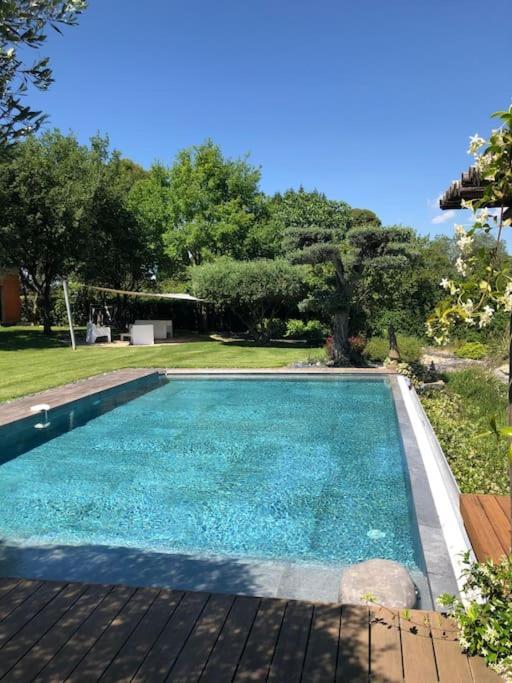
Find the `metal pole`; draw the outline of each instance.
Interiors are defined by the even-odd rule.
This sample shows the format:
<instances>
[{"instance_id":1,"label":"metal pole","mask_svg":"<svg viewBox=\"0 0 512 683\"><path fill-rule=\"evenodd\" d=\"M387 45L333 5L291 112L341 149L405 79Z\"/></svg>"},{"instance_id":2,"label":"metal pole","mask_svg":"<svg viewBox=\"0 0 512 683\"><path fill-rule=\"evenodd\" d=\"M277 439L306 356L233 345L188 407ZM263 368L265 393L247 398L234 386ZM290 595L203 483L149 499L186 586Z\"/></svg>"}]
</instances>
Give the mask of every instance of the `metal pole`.
<instances>
[{"instance_id":1,"label":"metal pole","mask_svg":"<svg viewBox=\"0 0 512 683\"><path fill-rule=\"evenodd\" d=\"M72 317L67 281L64 278L62 282L64 294L66 308L69 327L71 339L72 349L76 351L76 346L74 332Z\"/></svg>"}]
</instances>

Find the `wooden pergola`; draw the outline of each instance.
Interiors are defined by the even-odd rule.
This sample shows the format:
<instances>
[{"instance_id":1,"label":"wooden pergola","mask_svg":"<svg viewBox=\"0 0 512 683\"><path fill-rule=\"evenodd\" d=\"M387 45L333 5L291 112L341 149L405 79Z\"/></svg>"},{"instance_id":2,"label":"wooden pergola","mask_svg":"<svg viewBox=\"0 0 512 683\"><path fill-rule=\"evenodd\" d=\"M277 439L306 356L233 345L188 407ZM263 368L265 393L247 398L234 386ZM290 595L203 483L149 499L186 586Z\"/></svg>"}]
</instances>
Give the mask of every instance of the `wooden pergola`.
<instances>
[{"instance_id":1,"label":"wooden pergola","mask_svg":"<svg viewBox=\"0 0 512 683\"><path fill-rule=\"evenodd\" d=\"M449 187L440 198L439 205L442 210L454 210L464 208L461 201L481 201L484 197L485 188L489 185L489 181L482 178L476 167L471 166L468 170L462 173L460 180L453 181ZM495 208L503 205L508 207L512 207L512 196L503 202L487 202L478 208Z\"/></svg>"}]
</instances>

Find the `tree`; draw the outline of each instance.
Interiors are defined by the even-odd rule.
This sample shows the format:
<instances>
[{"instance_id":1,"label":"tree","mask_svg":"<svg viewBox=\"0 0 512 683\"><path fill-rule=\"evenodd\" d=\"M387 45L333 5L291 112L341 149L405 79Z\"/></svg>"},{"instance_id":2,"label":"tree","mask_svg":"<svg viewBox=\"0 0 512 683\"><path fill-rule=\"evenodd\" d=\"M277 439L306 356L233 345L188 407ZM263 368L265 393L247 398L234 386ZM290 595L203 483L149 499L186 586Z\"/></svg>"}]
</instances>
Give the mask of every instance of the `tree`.
<instances>
[{"instance_id":1,"label":"tree","mask_svg":"<svg viewBox=\"0 0 512 683\"><path fill-rule=\"evenodd\" d=\"M248 261L238 261L225 257L204 265L194 267L190 270L192 287L195 295L206 300L219 310L229 309L242 321L253 338L267 342L270 337L272 320L281 308L299 300L303 292L305 269L292 265L284 259L263 259Z\"/></svg>"},{"instance_id":2,"label":"tree","mask_svg":"<svg viewBox=\"0 0 512 683\"><path fill-rule=\"evenodd\" d=\"M453 251L452 241L444 236L433 239L412 235L411 240L411 257L407 265L400 269L379 270L367 269L356 285L353 317L358 317L360 330L365 330L370 336L376 334L384 336L390 323L399 332L420 337L424 336L424 320L443 296L438 283L446 273L451 271L450 255Z\"/></svg>"},{"instance_id":3,"label":"tree","mask_svg":"<svg viewBox=\"0 0 512 683\"><path fill-rule=\"evenodd\" d=\"M377 215L372 211L368 209L352 208L350 211L350 221L351 227L358 227L363 226L368 224L381 225L381 222Z\"/></svg>"},{"instance_id":4,"label":"tree","mask_svg":"<svg viewBox=\"0 0 512 683\"><path fill-rule=\"evenodd\" d=\"M295 263L309 264L312 269L309 297L302 302L302 310L317 310L331 315L333 338L332 352L334 363L338 365L350 364L349 325L356 283L369 270L386 270L403 267L408 263L412 233L409 229L399 227L385 228L374 222L351 227L351 208L344 202L329 200L324 195L317 192L306 192L301 189L297 192L291 190L284 194L281 210L281 218L285 227L284 248L290 260Z\"/></svg>"},{"instance_id":5,"label":"tree","mask_svg":"<svg viewBox=\"0 0 512 683\"><path fill-rule=\"evenodd\" d=\"M259 188L260 170L252 166L244 159L233 160L224 158L219 147L210 140L201 145L181 151L169 172L169 222L164 237L167 253L177 269L190 265L199 265L204 261L222 255L237 258L248 257L247 242L257 222L264 203Z\"/></svg>"},{"instance_id":6,"label":"tree","mask_svg":"<svg viewBox=\"0 0 512 683\"><path fill-rule=\"evenodd\" d=\"M80 145L74 136L54 131L43 134L40 138L30 137L16 145L9 159L0 165L0 252L5 260L19 267L26 287L35 293L37 306L46 334L51 333L51 286L57 278L67 277L84 258L91 246L90 233L94 215L94 200L100 179L104 144L99 140L94 141L91 147Z\"/></svg>"},{"instance_id":7,"label":"tree","mask_svg":"<svg viewBox=\"0 0 512 683\"><path fill-rule=\"evenodd\" d=\"M23 99L30 84L41 90L46 90L53 80L48 58L42 58L30 65L25 61L25 57L30 51L25 48L39 48L46 40L46 27L51 26L60 33L59 25L76 25L77 17L86 7L85 0L3 0L0 4L0 153L14 140L38 129L45 119L44 115L23 104Z\"/></svg>"},{"instance_id":8,"label":"tree","mask_svg":"<svg viewBox=\"0 0 512 683\"><path fill-rule=\"evenodd\" d=\"M140 230L144 233L147 244L152 256L154 276L161 280L170 274L171 268L170 260L166 253L164 243L164 235L171 222L170 203L170 187L169 170L160 164L154 164L149 172L131 186L126 199L128 208L135 218Z\"/></svg>"},{"instance_id":9,"label":"tree","mask_svg":"<svg viewBox=\"0 0 512 683\"><path fill-rule=\"evenodd\" d=\"M122 158L119 152L115 151L109 155L107 140L101 156L102 162L98 169L99 176L95 190L92 210L90 232L90 247L77 264L77 272L84 282L117 288L132 289L148 284L154 277L156 268L150 229L140 222L132 211L128 200L131 190L137 183L144 182L146 171L130 160Z\"/></svg>"}]
</instances>

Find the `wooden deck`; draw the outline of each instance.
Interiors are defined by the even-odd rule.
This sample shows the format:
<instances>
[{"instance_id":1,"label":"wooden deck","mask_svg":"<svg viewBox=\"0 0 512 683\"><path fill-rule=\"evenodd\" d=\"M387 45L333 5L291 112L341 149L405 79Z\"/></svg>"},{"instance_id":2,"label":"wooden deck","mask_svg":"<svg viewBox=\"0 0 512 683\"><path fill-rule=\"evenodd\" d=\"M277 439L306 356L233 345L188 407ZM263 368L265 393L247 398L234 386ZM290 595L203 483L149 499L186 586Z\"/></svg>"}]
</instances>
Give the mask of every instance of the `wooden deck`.
<instances>
[{"instance_id":1,"label":"wooden deck","mask_svg":"<svg viewBox=\"0 0 512 683\"><path fill-rule=\"evenodd\" d=\"M336 605L315 605L305 602L118 586L71 584L0 578L0 677L2 681L173 681L255 681L292 682L366 681L430 683L434 681L500 681L481 661L461 654L451 623L437 613L413 611L408 615L388 610Z\"/></svg>"},{"instance_id":2,"label":"wooden deck","mask_svg":"<svg viewBox=\"0 0 512 683\"><path fill-rule=\"evenodd\" d=\"M461 512L469 538L476 556L479 561L490 559L497 561L505 555L511 552L510 545L511 534L510 529L511 523L510 498L507 496L463 494L460 500Z\"/></svg>"}]
</instances>

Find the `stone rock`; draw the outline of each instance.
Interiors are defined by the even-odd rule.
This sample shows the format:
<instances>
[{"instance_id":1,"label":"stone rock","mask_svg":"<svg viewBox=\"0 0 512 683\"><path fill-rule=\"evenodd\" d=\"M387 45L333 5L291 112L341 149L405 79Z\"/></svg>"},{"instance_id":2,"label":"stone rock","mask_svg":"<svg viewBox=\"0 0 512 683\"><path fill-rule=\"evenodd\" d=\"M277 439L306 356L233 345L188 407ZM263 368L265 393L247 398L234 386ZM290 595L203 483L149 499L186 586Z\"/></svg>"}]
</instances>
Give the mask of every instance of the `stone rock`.
<instances>
[{"instance_id":1,"label":"stone rock","mask_svg":"<svg viewBox=\"0 0 512 683\"><path fill-rule=\"evenodd\" d=\"M415 605L417 596L415 586L407 569L398 562L384 559L373 559L361 563L355 564L345 569L342 574L340 588L340 601L344 604L350 604L363 605L368 603L362 596L372 595L375 602L390 608L411 608Z\"/></svg>"},{"instance_id":2,"label":"stone rock","mask_svg":"<svg viewBox=\"0 0 512 683\"><path fill-rule=\"evenodd\" d=\"M438 381L431 382L427 382L423 383L420 387L420 392L427 392L431 390L440 390L444 388L446 383L442 380L438 380Z\"/></svg>"}]
</instances>

